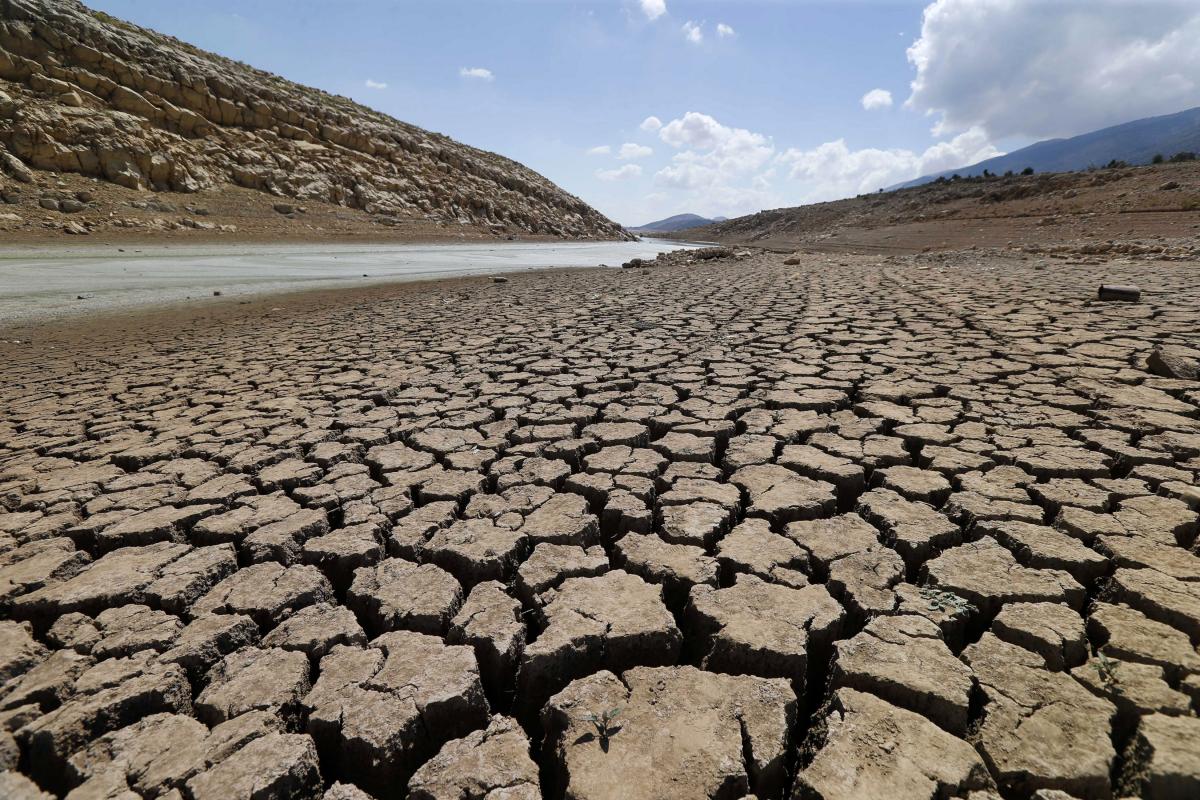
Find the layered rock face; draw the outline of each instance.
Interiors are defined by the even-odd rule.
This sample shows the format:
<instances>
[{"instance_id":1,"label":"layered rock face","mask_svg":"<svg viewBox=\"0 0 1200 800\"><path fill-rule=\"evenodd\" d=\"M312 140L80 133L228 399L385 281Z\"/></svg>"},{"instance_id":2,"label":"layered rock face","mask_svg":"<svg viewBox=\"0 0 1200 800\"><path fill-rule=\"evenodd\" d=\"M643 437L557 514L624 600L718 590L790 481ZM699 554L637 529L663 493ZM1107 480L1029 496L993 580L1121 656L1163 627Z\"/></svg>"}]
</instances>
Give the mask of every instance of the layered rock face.
<instances>
[{"instance_id":1,"label":"layered rock face","mask_svg":"<svg viewBox=\"0 0 1200 800\"><path fill-rule=\"evenodd\" d=\"M283 198L328 203L363 210L382 221L425 220L579 238L617 238L625 235L620 227L540 175L515 162L398 121L346 99L308 88L88 9L74 0L0 0L0 172L21 183L32 180L30 168L94 176L131 189L190 193L231 183Z\"/></svg>"}]
</instances>

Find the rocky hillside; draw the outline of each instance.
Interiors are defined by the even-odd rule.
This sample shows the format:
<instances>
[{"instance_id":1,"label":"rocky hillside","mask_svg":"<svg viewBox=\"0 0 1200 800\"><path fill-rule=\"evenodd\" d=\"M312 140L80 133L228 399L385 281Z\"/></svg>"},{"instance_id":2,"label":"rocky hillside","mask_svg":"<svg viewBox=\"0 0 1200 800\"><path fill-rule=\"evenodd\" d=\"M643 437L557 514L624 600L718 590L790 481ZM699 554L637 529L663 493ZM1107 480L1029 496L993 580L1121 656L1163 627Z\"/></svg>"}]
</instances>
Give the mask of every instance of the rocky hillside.
<instances>
[{"instance_id":1,"label":"rocky hillside","mask_svg":"<svg viewBox=\"0 0 1200 800\"><path fill-rule=\"evenodd\" d=\"M1132 236L1151 240L1161 237L1195 237L1200 200L1200 161L1152 166L1115 168L1066 173L982 177L940 181L916 187L829 202L767 211L665 235L676 238L787 248L800 247L871 252L908 252L965 247L1081 240L1105 240Z\"/></svg>"},{"instance_id":2,"label":"rocky hillside","mask_svg":"<svg viewBox=\"0 0 1200 800\"><path fill-rule=\"evenodd\" d=\"M624 237L620 227L540 175L518 163L401 122L346 99L306 87L86 8L75 0L0 0L0 168L10 181L37 183L37 170L90 176L135 192L200 193L234 184L279 201L328 204L359 210L385 226L420 221L502 231L584 238Z\"/></svg>"}]
</instances>

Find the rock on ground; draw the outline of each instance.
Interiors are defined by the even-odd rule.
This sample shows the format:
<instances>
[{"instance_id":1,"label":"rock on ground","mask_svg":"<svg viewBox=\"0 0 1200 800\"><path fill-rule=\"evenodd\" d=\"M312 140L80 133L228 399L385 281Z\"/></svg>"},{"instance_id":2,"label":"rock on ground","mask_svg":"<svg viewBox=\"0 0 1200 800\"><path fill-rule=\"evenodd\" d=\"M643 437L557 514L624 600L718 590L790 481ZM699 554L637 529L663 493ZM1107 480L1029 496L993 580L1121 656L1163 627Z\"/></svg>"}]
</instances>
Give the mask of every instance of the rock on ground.
<instances>
[{"instance_id":1,"label":"rock on ground","mask_svg":"<svg viewBox=\"0 0 1200 800\"><path fill-rule=\"evenodd\" d=\"M495 716L484 729L447 743L415 773L409 783L409 797L413 800L458 800L463 797L484 800L541 800L539 769L529 755L529 743L524 732L514 719Z\"/></svg>"},{"instance_id":2,"label":"rock on ground","mask_svg":"<svg viewBox=\"0 0 1200 800\"><path fill-rule=\"evenodd\" d=\"M526 646L518 675L519 692L528 708L539 708L541 702L575 678L604 669L619 671L640 665L655 666L674 663L679 654L682 638L674 619L663 602L660 588L626 572L615 570L598 577L569 579L551 593L542 613L545 628L537 640Z\"/></svg>"},{"instance_id":3,"label":"rock on ground","mask_svg":"<svg viewBox=\"0 0 1200 800\"><path fill-rule=\"evenodd\" d=\"M777 796L783 785L789 730L796 713L796 700L787 681L749 676L721 675L686 667L634 668L617 676L605 670L575 681L548 701L541 715L554 785L546 789L580 799L613 797L678 799L704 797ZM621 712L602 736L585 717L615 708Z\"/></svg>"},{"instance_id":4,"label":"rock on ground","mask_svg":"<svg viewBox=\"0 0 1200 800\"><path fill-rule=\"evenodd\" d=\"M472 648L445 644L437 637L405 631L383 634L365 647L338 645L321 660L319 676L303 701L308 711L308 729L321 752L322 763L331 774L375 792L385 792L402 783L443 743L485 725L489 711Z\"/></svg>"},{"instance_id":5,"label":"rock on ground","mask_svg":"<svg viewBox=\"0 0 1200 800\"><path fill-rule=\"evenodd\" d=\"M1113 704L1091 693L1068 674L1045 670L1041 656L987 634L978 643L968 646L962 656L975 673L985 697L984 718L979 733L979 748L1001 786L1009 791L1030 793L1039 789L1057 789L1085 798L1110 796L1109 776L1115 756L1111 738L1111 726L1116 710Z\"/></svg>"},{"instance_id":6,"label":"rock on ground","mask_svg":"<svg viewBox=\"0 0 1200 800\"><path fill-rule=\"evenodd\" d=\"M950 796L964 796L973 790L986 790L993 785L986 766L970 744L949 734L918 714L898 708L870 694L843 687L833 696L827 717L821 721L823 727L811 761L799 770L792 797L800 800L815 796L829 800L853 800L868 797L926 800Z\"/></svg>"}]
</instances>

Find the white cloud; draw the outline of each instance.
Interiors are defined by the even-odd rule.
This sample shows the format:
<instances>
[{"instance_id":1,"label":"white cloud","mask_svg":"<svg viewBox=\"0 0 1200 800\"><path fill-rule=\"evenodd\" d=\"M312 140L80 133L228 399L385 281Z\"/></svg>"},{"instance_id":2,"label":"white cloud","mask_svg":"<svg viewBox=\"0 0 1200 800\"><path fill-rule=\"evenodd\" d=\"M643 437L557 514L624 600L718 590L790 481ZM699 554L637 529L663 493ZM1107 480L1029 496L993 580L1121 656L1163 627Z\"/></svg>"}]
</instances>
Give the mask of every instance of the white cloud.
<instances>
[{"instance_id":1,"label":"white cloud","mask_svg":"<svg viewBox=\"0 0 1200 800\"><path fill-rule=\"evenodd\" d=\"M658 184L669 188L707 191L729 195L737 182L745 180L769 161L776 151L769 138L749 130L725 126L709 115L689 111L684 116L665 124L658 134L664 142L680 151L674 155L671 164L657 172L654 178Z\"/></svg>"},{"instance_id":2,"label":"white cloud","mask_svg":"<svg viewBox=\"0 0 1200 800\"><path fill-rule=\"evenodd\" d=\"M642 11L648 19L654 20L666 13L667 9L665 0L639 0Z\"/></svg>"},{"instance_id":3,"label":"white cloud","mask_svg":"<svg viewBox=\"0 0 1200 800\"><path fill-rule=\"evenodd\" d=\"M388 85L386 82L379 82L369 78L365 80L366 88L377 90L387 89Z\"/></svg>"},{"instance_id":4,"label":"white cloud","mask_svg":"<svg viewBox=\"0 0 1200 800\"><path fill-rule=\"evenodd\" d=\"M1200 105L1200 4L1192 0L1092 0L1085 3L1038 0L937 0L925 7L920 38L907 50L916 73L908 106L941 116L937 134L983 127L995 140L1010 137L1042 138L1071 135L1142 117L1172 112Z\"/></svg>"},{"instance_id":5,"label":"white cloud","mask_svg":"<svg viewBox=\"0 0 1200 800\"><path fill-rule=\"evenodd\" d=\"M778 162L788 169L788 177L801 183L801 199L805 202L815 202L870 192L924 175L964 166L1001 154L989 141L986 132L979 128L973 128L948 141L940 142L919 153L904 149L875 149L850 150L843 139L828 142L810 150L789 149L779 156Z\"/></svg>"},{"instance_id":6,"label":"white cloud","mask_svg":"<svg viewBox=\"0 0 1200 800\"><path fill-rule=\"evenodd\" d=\"M716 29L718 36L721 38L735 37L736 33L732 27L725 23L717 23Z\"/></svg>"},{"instance_id":7,"label":"white cloud","mask_svg":"<svg viewBox=\"0 0 1200 800\"><path fill-rule=\"evenodd\" d=\"M870 111L891 108L893 104L893 98L891 92L886 90L877 88L866 93L861 100L862 107L866 110Z\"/></svg>"},{"instance_id":8,"label":"white cloud","mask_svg":"<svg viewBox=\"0 0 1200 800\"><path fill-rule=\"evenodd\" d=\"M702 23L695 23L694 21L688 20L682 27L685 39L692 44L701 44L703 41Z\"/></svg>"},{"instance_id":9,"label":"white cloud","mask_svg":"<svg viewBox=\"0 0 1200 800\"><path fill-rule=\"evenodd\" d=\"M625 160L634 160L647 157L653 154L652 148L642 145L634 143L625 143L620 148L618 152L618 158Z\"/></svg>"},{"instance_id":10,"label":"white cloud","mask_svg":"<svg viewBox=\"0 0 1200 800\"><path fill-rule=\"evenodd\" d=\"M661 129L663 124L659 118L655 116L648 116L640 125L640 129L646 132L656 132Z\"/></svg>"},{"instance_id":11,"label":"white cloud","mask_svg":"<svg viewBox=\"0 0 1200 800\"><path fill-rule=\"evenodd\" d=\"M594 173L598 179L608 182L628 179L638 177L642 174L642 169L640 165L634 164L627 164L619 168L607 170L598 170Z\"/></svg>"},{"instance_id":12,"label":"white cloud","mask_svg":"<svg viewBox=\"0 0 1200 800\"><path fill-rule=\"evenodd\" d=\"M724 124L708 114L691 111L660 126L658 138L676 151L668 164L653 174L654 194L647 196L638 194L640 206L652 217L687 211L701 214L734 216L768 208L834 199L870 192L926 174L960 167L999 155L985 131L975 128L921 151L869 148L852 151L844 140L831 141L811 149L777 150L770 136ZM617 181L642 175L636 164L628 164L619 169L596 171L597 178L604 181Z\"/></svg>"},{"instance_id":13,"label":"white cloud","mask_svg":"<svg viewBox=\"0 0 1200 800\"><path fill-rule=\"evenodd\" d=\"M608 145L601 145L590 148L586 151L587 155L594 156L599 156L611 154L611 147Z\"/></svg>"},{"instance_id":14,"label":"white cloud","mask_svg":"<svg viewBox=\"0 0 1200 800\"><path fill-rule=\"evenodd\" d=\"M690 111L682 117L671 121L660 130L659 135L664 142L678 149L706 150L725 153L752 153L769 155L774 148L767 137L744 129L727 127L709 115Z\"/></svg>"},{"instance_id":15,"label":"white cloud","mask_svg":"<svg viewBox=\"0 0 1200 800\"><path fill-rule=\"evenodd\" d=\"M462 67L459 72L460 76L465 78L482 80L489 82L494 79L494 75L490 69L479 67Z\"/></svg>"}]
</instances>

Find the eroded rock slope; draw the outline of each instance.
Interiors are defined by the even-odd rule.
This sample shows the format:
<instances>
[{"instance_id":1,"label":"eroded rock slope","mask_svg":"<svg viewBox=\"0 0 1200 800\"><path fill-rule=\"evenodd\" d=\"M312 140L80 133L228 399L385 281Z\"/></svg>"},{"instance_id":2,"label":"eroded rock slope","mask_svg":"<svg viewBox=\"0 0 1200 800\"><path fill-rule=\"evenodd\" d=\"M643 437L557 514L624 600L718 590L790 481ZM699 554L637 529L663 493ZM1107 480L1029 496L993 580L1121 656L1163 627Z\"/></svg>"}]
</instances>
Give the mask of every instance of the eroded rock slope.
<instances>
[{"instance_id":1,"label":"eroded rock slope","mask_svg":"<svg viewBox=\"0 0 1200 800\"><path fill-rule=\"evenodd\" d=\"M0 5L0 171L16 182L31 181L30 168L95 176L130 189L190 193L230 183L284 199L327 203L363 210L384 223L420 219L552 235L613 238L623 236L620 227L540 175L518 163L401 122L340 97L306 87L91 10L75 0L1 0Z\"/></svg>"}]
</instances>

